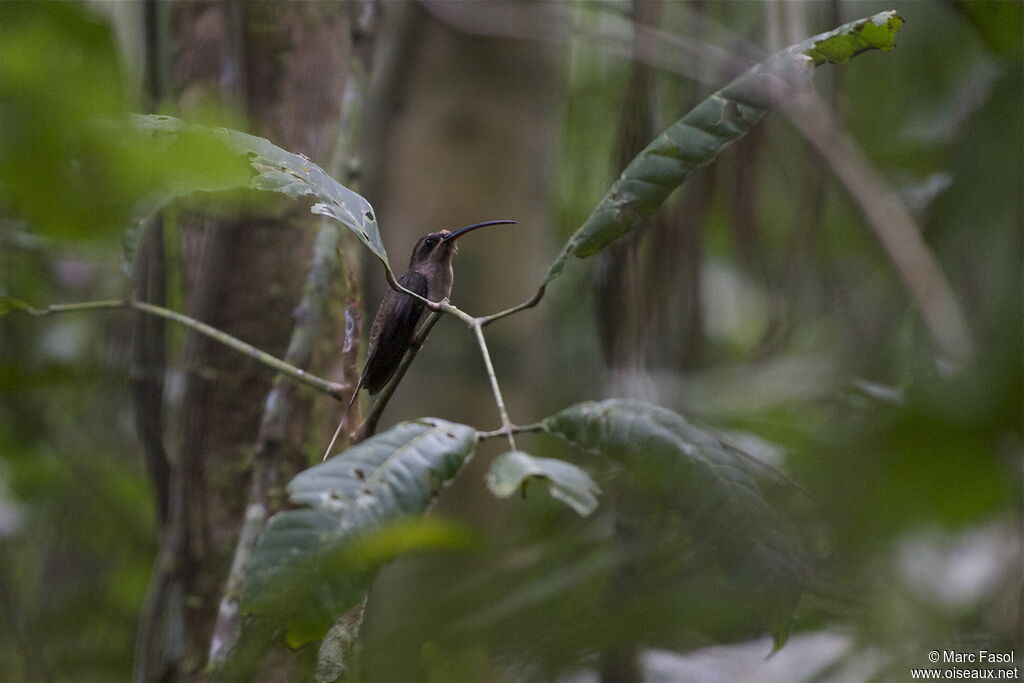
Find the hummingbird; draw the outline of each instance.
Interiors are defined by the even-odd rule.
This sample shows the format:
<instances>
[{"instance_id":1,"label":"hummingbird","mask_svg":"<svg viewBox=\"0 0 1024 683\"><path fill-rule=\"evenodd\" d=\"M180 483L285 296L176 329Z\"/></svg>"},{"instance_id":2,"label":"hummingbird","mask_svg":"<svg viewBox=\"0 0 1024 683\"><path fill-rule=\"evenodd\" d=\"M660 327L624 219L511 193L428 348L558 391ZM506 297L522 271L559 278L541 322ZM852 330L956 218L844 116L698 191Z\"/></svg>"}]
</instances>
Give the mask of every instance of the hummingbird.
<instances>
[{"instance_id":1,"label":"hummingbird","mask_svg":"<svg viewBox=\"0 0 1024 683\"><path fill-rule=\"evenodd\" d=\"M391 379L411 344L413 336L426 307L422 301L407 294L390 289L385 295L376 312L369 338L367 360L338 427L324 455L325 460L339 435L359 391L364 388L372 395L378 393ZM398 283L406 289L434 303L450 297L453 283L452 257L458 252L456 240L471 231L488 226L516 223L511 220L491 220L466 226L454 231L442 230L429 233L418 240L412 252L408 271L398 278Z\"/></svg>"}]
</instances>

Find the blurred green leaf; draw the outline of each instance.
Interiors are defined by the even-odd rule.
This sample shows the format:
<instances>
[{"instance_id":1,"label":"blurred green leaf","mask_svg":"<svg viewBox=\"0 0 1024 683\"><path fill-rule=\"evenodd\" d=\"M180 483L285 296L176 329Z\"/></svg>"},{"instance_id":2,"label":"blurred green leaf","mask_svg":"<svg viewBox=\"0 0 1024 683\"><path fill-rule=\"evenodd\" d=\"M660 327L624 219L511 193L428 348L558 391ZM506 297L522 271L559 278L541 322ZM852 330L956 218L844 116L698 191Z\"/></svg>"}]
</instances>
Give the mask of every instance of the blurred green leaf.
<instances>
[{"instance_id":1,"label":"blurred green leaf","mask_svg":"<svg viewBox=\"0 0 1024 683\"><path fill-rule=\"evenodd\" d=\"M400 554L416 550L427 550L436 549L455 550L467 548L473 542L473 534L462 525L450 521L421 516L403 518L371 532L354 540L348 550L348 554L354 564L362 566L378 566L392 560Z\"/></svg>"},{"instance_id":2,"label":"blurred green leaf","mask_svg":"<svg viewBox=\"0 0 1024 683\"><path fill-rule=\"evenodd\" d=\"M635 400L616 399L574 405L543 421L544 429L586 450L598 452L622 468L623 476L630 480L630 494L641 508L675 511L704 552L713 553L724 570L768 601L773 634L778 645L785 640L791 613L801 591L802 577L796 546L783 527L740 453L667 409Z\"/></svg>"},{"instance_id":3,"label":"blurred green leaf","mask_svg":"<svg viewBox=\"0 0 1024 683\"><path fill-rule=\"evenodd\" d=\"M701 103L650 143L623 171L581 227L574 233L549 269L544 282L549 282L559 274L570 256L582 258L595 254L611 242L628 233L639 218L652 214L693 171L712 162L723 148L741 137L797 86L809 80L814 66L827 62L841 63L869 49L892 50L894 38L903 21L895 12L889 11L855 21L782 50L749 70Z\"/></svg>"},{"instance_id":4,"label":"blurred green leaf","mask_svg":"<svg viewBox=\"0 0 1024 683\"><path fill-rule=\"evenodd\" d=\"M7 296L0 296L0 317L14 310L26 310L30 309L30 306L21 300Z\"/></svg>"},{"instance_id":5,"label":"blurred green leaf","mask_svg":"<svg viewBox=\"0 0 1024 683\"><path fill-rule=\"evenodd\" d=\"M600 489L586 472L573 464L558 459L534 457L520 451L511 451L495 458L486 477L487 486L497 497L509 497L525 485L526 481L531 478L539 478L547 481L550 494L565 503L582 516L588 516L598 505L596 494L600 493Z\"/></svg>"},{"instance_id":6,"label":"blurred green leaf","mask_svg":"<svg viewBox=\"0 0 1024 683\"><path fill-rule=\"evenodd\" d=\"M966 16L993 51L1004 56L1020 55L1022 46L1021 37L1024 33L1024 7L1020 2L983 0L958 0L955 5Z\"/></svg>"},{"instance_id":7,"label":"blurred green leaf","mask_svg":"<svg viewBox=\"0 0 1024 683\"><path fill-rule=\"evenodd\" d=\"M322 637L333 621L360 600L379 566L404 550L429 547L454 547L466 540L450 529L407 524L410 517L419 516L475 450L475 431L471 427L431 418L402 423L343 452L327 462L298 474L287 487L292 503L309 507L275 514L259 540L250 566L246 607L249 613L277 618L286 624L289 642L294 646Z\"/></svg>"},{"instance_id":8,"label":"blurred green leaf","mask_svg":"<svg viewBox=\"0 0 1024 683\"><path fill-rule=\"evenodd\" d=\"M110 147L101 140L92 139L87 128L90 121L118 115L125 107L124 86L112 31L109 26L83 3L44 3L20 2L0 4L0 202L55 236L81 238L121 228L133 200L122 188L120 173Z\"/></svg>"},{"instance_id":9,"label":"blurred green leaf","mask_svg":"<svg viewBox=\"0 0 1024 683\"><path fill-rule=\"evenodd\" d=\"M819 441L808 447L793 464L818 501L821 518L830 524L832 540L849 557L872 556L910 531L939 528L961 530L989 522L1011 508L1021 497L1018 467L1021 438L1020 416L1024 407L1020 378L1024 377L1018 337L1003 345L992 345L989 356L969 373L947 378L924 377L907 390L905 402L895 406L887 401L868 405L863 415L847 416ZM1020 322L1008 324L1019 334Z\"/></svg>"},{"instance_id":10,"label":"blurred green leaf","mask_svg":"<svg viewBox=\"0 0 1024 683\"><path fill-rule=\"evenodd\" d=\"M136 219L171 198L196 192L248 188L278 192L294 198L309 195L318 200L310 209L348 227L386 266L388 262L371 205L362 197L341 185L306 157L286 151L261 138L225 128L208 128L165 116L137 114L124 123L127 98L112 29L84 3L2 3L0 11L0 204L44 233L60 238L88 240L120 233Z\"/></svg>"}]
</instances>

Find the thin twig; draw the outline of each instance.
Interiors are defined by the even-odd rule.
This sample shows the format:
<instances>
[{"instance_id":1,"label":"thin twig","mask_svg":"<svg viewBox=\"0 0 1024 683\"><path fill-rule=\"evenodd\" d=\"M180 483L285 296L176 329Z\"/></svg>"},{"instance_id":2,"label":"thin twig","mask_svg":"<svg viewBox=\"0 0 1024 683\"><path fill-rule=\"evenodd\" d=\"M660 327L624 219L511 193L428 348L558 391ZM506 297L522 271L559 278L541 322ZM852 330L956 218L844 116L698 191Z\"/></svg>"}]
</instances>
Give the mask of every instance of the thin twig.
<instances>
[{"instance_id":1,"label":"thin twig","mask_svg":"<svg viewBox=\"0 0 1024 683\"><path fill-rule=\"evenodd\" d=\"M385 265L385 274L386 280L390 287L397 292L406 294L418 300L430 310L435 311L443 310L446 300L440 302L436 302L408 289L399 283L395 276L393 271Z\"/></svg>"},{"instance_id":2,"label":"thin twig","mask_svg":"<svg viewBox=\"0 0 1024 683\"><path fill-rule=\"evenodd\" d=\"M66 304L54 304L42 309L29 308L21 309L34 316L41 317L56 313L95 310L128 309L140 311L174 321L192 330L231 348L261 364L328 395L340 401L344 399L344 386L318 377L273 356L235 337L207 324L175 311L144 302L118 299Z\"/></svg>"},{"instance_id":3,"label":"thin twig","mask_svg":"<svg viewBox=\"0 0 1024 683\"><path fill-rule=\"evenodd\" d=\"M869 225L922 314L925 323L938 348L953 361L969 360L973 354L973 346L968 326L951 287L923 239L920 230L899 198L872 167L859 148L834 119L824 103L810 92L782 106L793 124L831 168L864 215Z\"/></svg>"},{"instance_id":4,"label":"thin twig","mask_svg":"<svg viewBox=\"0 0 1024 683\"><path fill-rule=\"evenodd\" d=\"M353 443L359 442L375 434L378 423L383 411L401 380L428 336L432 328L440 318L441 311L433 311L423 322L413 339L394 376L385 387L360 426L352 440Z\"/></svg>"},{"instance_id":5,"label":"thin twig","mask_svg":"<svg viewBox=\"0 0 1024 683\"><path fill-rule=\"evenodd\" d=\"M378 422L383 410L430 331L442 313L450 314L467 324L474 332L483 357L494 397L502 420L502 428L507 436L512 450L516 449L513 433L513 427L507 412L482 330L482 326L487 323L492 316L476 318L463 311L445 299L439 302L430 302L432 311L418 331L394 376L385 388L357 432L355 439L361 441L375 433ZM523 305L495 315L499 317L530 306ZM408 291L393 280L393 276L389 274L389 283L393 282L398 291ZM539 301L543 293L543 286L534 298ZM417 298L427 301L418 295Z\"/></svg>"},{"instance_id":6,"label":"thin twig","mask_svg":"<svg viewBox=\"0 0 1024 683\"><path fill-rule=\"evenodd\" d=\"M544 431L543 423L535 423L526 425L512 425L491 431L476 431L475 438L477 442L492 438L505 436L511 433L517 434L522 433L536 433Z\"/></svg>"},{"instance_id":7,"label":"thin twig","mask_svg":"<svg viewBox=\"0 0 1024 683\"><path fill-rule=\"evenodd\" d=\"M374 72L374 56L376 52L377 25L381 10L376 0L354 1L345 4L349 20L352 45L339 125L339 142L338 157L344 160L346 170L345 179L347 186L362 190L364 159L359 150L364 149L363 141L367 138L366 112L368 108L370 75ZM358 638L367 601L366 594L357 605L337 619L325 638L317 657L317 667L314 680L336 680L345 677ZM360 333L359 314L360 302L355 296L346 301L345 311L346 327L341 362L351 396L347 412L354 409L353 420L359 416L357 367ZM349 445L355 442L351 428L348 434ZM350 267L345 273L350 277L353 271ZM348 291L356 291L351 285Z\"/></svg>"},{"instance_id":8,"label":"thin twig","mask_svg":"<svg viewBox=\"0 0 1024 683\"><path fill-rule=\"evenodd\" d=\"M513 426L509 418L496 376L483 333L480 321L474 321L472 327L482 354L488 377L501 419L502 428L506 430L506 434L511 450L517 450L512 430Z\"/></svg>"},{"instance_id":9,"label":"thin twig","mask_svg":"<svg viewBox=\"0 0 1024 683\"><path fill-rule=\"evenodd\" d=\"M487 325L496 320L533 307L537 305L544 296L546 285L542 285L530 299L520 304L505 310L486 316L484 316L479 319L481 327Z\"/></svg>"}]
</instances>

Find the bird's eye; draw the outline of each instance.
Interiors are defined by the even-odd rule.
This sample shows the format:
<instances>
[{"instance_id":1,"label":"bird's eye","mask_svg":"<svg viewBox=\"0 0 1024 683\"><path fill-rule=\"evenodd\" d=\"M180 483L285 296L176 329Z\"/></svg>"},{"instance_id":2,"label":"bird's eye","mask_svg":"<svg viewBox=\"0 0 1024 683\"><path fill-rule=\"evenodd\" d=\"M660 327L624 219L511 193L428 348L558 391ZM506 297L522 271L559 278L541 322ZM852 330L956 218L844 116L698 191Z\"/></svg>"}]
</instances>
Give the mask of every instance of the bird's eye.
<instances>
[{"instance_id":1,"label":"bird's eye","mask_svg":"<svg viewBox=\"0 0 1024 683\"><path fill-rule=\"evenodd\" d=\"M429 237L424 240L424 245L431 248L435 246L438 242L437 238L433 237Z\"/></svg>"}]
</instances>

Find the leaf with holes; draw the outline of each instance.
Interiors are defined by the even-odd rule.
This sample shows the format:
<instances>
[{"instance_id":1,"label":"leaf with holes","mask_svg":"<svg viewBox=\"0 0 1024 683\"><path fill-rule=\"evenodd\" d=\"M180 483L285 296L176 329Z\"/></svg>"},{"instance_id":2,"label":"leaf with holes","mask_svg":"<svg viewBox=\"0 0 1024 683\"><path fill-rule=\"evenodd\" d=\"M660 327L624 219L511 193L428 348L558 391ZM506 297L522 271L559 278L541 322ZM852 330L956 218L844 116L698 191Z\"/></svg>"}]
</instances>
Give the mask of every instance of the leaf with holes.
<instances>
[{"instance_id":1,"label":"leaf with holes","mask_svg":"<svg viewBox=\"0 0 1024 683\"><path fill-rule=\"evenodd\" d=\"M592 402L574 405L543 421L544 430L583 448L598 452L616 464L633 497L644 510L667 510L677 516L708 558L714 558L743 590L752 590L765 609L778 645L784 642L793 607L801 591L802 574L796 545L769 504L742 454L669 410L639 401L615 399L598 403Z\"/></svg>"},{"instance_id":2,"label":"leaf with holes","mask_svg":"<svg viewBox=\"0 0 1024 683\"><path fill-rule=\"evenodd\" d=\"M842 63L867 50L891 50L903 19L893 10L855 21L782 50L749 70L701 103L650 143L623 171L581 227L573 234L549 269L544 282L549 282L559 274L570 256L582 258L595 254L611 242L628 233L639 218L652 214L693 171L712 162L725 147L744 135L784 98L809 81L814 67L827 62Z\"/></svg>"},{"instance_id":3,"label":"leaf with holes","mask_svg":"<svg viewBox=\"0 0 1024 683\"><path fill-rule=\"evenodd\" d=\"M240 182L238 176L220 179L207 185L189 178L177 178L167 190L169 194L158 200L199 191L223 190L241 186L257 190L277 192L293 198L312 196L317 200L310 209L313 213L326 216L350 229L366 247L390 269L389 261L381 239L373 208L365 198L344 186L305 156L286 151L265 139L227 128L211 128L163 115L133 115L130 120L136 130L147 134L150 141L155 141L165 148L193 145L195 140L212 140L224 146L232 153L246 160L252 172Z\"/></svg>"},{"instance_id":4,"label":"leaf with holes","mask_svg":"<svg viewBox=\"0 0 1024 683\"><path fill-rule=\"evenodd\" d=\"M259 539L250 566L245 607L249 613L277 618L287 627L289 643L295 646L321 637L337 617L356 604L363 597L376 570L395 555L411 549L456 547L459 543L458 533L434 528L409 527L409 521L424 512L431 501L445 487L475 450L475 430L468 426L430 418L400 424L349 449L326 462L298 474L287 487L291 502L304 508L276 513Z\"/></svg>"},{"instance_id":5,"label":"leaf with holes","mask_svg":"<svg viewBox=\"0 0 1024 683\"><path fill-rule=\"evenodd\" d=\"M551 495L565 503L582 516L588 516L597 506L598 502L596 496L600 491L599 487L585 471L570 463L558 459L534 457L520 451L511 451L495 458L486 477L487 486L497 497L509 497L522 488L529 479L538 478L546 481Z\"/></svg>"}]
</instances>

